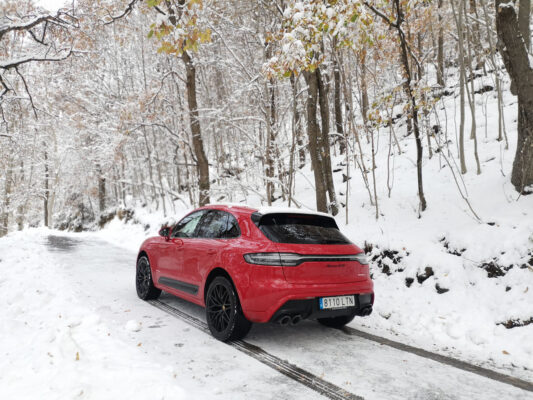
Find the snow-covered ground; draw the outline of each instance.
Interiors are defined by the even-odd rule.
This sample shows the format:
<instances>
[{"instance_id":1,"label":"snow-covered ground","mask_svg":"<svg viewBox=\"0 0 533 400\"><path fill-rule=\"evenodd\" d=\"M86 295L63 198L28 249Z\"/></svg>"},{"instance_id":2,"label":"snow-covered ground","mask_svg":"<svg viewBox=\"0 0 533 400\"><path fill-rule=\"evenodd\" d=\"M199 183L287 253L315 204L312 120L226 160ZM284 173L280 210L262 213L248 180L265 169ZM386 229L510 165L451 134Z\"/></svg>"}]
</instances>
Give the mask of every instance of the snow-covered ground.
<instances>
[{"instance_id":1,"label":"snow-covered ground","mask_svg":"<svg viewBox=\"0 0 533 400\"><path fill-rule=\"evenodd\" d=\"M0 398L37 399L189 399L222 398L226 399L319 398L312 391L303 387L296 393L289 395L293 382L266 367L138 299L134 288L135 254L104 242L77 235L49 237L50 233L42 230L32 230L0 240L0 302L2 310L0 317Z\"/></svg>"},{"instance_id":2,"label":"snow-covered ground","mask_svg":"<svg viewBox=\"0 0 533 400\"><path fill-rule=\"evenodd\" d=\"M187 324L138 299L134 287L135 252L115 245L92 234L67 234L39 229L9 235L0 241L0 302L2 309L0 316L0 398L38 399L105 399L118 398L141 399L217 398L224 399L321 399L318 394ZM296 327L282 327L270 324L254 326L247 340L276 356L287 360L365 399L508 399L532 399L531 393L445 365L338 331L325 328L315 323L305 321ZM164 301L202 320L202 308L163 294Z\"/></svg>"}]
</instances>

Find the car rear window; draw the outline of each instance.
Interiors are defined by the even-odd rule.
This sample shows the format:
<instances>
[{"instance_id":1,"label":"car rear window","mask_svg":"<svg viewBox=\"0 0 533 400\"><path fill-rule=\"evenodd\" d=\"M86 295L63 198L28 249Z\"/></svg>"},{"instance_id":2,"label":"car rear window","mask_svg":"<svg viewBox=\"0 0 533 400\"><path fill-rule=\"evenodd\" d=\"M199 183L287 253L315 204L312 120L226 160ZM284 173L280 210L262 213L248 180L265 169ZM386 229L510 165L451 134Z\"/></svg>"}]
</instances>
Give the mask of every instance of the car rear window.
<instances>
[{"instance_id":1,"label":"car rear window","mask_svg":"<svg viewBox=\"0 0 533 400\"><path fill-rule=\"evenodd\" d=\"M352 244L339 230L334 219L329 217L317 215L278 213L280 214L267 214L258 218L258 216L252 216L252 219L267 238L277 243L300 244Z\"/></svg>"}]
</instances>

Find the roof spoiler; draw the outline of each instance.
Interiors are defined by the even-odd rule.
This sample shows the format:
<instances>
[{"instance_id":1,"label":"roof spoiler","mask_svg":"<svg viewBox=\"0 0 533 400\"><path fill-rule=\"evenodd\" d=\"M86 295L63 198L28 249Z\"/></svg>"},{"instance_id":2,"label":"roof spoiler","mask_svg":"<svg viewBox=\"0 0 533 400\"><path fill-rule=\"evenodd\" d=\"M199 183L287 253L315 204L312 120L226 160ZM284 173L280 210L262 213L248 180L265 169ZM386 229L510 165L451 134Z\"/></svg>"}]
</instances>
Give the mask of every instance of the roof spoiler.
<instances>
[{"instance_id":1,"label":"roof spoiler","mask_svg":"<svg viewBox=\"0 0 533 400\"><path fill-rule=\"evenodd\" d=\"M299 212L296 210L292 210L281 210L273 212L263 213L260 211L256 211L251 214L251 219L254 224L259 227L261 219L267 215L278 214L309 215L314 216L322 218L331 218L338 229L335 219L331 215L323 213L319 213Z\"/></svg>"}]
</instances>

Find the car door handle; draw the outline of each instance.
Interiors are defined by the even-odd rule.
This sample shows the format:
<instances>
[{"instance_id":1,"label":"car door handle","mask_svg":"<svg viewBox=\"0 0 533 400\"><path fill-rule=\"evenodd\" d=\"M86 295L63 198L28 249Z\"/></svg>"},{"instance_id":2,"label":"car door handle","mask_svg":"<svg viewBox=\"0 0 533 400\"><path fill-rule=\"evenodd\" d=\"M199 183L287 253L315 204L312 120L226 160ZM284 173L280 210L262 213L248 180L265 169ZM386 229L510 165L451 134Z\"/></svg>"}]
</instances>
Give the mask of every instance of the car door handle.
<instances>
[{"instance_id":1,"label":"car door handle","mask_svg":"<svg viewBox=\"0 0 533 400\"><path fill-rule=\"evenodd\" d=\"M208 250L207 253L209 255L214 255L216 252L216 250L212 249L210 250Z\"/></svg>"}]
</instances>

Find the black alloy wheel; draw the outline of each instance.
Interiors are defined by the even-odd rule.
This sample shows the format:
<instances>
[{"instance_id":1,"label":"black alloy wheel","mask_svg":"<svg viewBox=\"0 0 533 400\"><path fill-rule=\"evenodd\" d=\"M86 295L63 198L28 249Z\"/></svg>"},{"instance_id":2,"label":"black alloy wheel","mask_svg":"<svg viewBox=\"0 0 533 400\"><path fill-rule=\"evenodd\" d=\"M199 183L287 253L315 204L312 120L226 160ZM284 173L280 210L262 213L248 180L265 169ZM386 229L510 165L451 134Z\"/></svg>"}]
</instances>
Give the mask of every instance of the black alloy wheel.
<instances>
[{"instance_id":1,"label":"black alloy wheel","mask_svg":"<svg viewBox=\"0 0 533 400\"><path fill-rule=\"evenodd\" d=\"M146 256L142 256L137 260L136 279L136 289L138 297L144 300L148 300L157 299L161 293L161 290L156 288L153 283L152 277L151 270L148 258Z\"/></svg>"},{"instance_id":2,"label":"black alloy wheel","mask_svg":"<svg viewBox=\"0 0 533 400\"><path fill-rule=\"evenodd\" d=\"M219 276L214 279L209 286L206 298L206 317L209 329L215 338L222 341L228 341L241 339L248 333L251 328L252 323L244 317L235 289L229 280L223 276Z\"/></svg>"}]
</instances>

